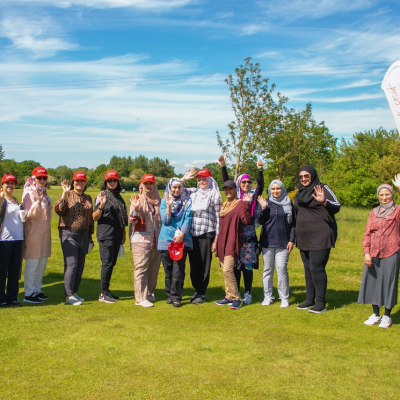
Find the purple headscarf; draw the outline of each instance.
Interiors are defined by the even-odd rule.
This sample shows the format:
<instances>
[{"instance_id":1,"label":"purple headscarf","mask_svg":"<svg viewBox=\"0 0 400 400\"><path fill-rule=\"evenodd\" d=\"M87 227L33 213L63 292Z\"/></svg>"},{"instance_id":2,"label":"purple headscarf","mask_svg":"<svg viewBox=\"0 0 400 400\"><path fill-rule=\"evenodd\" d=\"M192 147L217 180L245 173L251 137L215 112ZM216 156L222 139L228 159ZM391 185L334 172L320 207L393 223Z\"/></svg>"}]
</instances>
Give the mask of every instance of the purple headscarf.
<instances>
[{"instance_id":1,"label":"purple headscarf","mask_svg":"<svg viewBox=\"0 0 400 400\"><path fill-rule=\"evenodd\" d=\"M247 174L243 174L238 177L236 182L237 194L238 198L243 199L244 194L245 192L241 189L240 184L242 180L246 179L250 181L251 183L251 177ZM251 215L254 216L256 204L256 201L252 201L255 199L250 200ZM248 191L252 194L253 194L256 192L253 190Z\"/></svg>"}]
</instances>

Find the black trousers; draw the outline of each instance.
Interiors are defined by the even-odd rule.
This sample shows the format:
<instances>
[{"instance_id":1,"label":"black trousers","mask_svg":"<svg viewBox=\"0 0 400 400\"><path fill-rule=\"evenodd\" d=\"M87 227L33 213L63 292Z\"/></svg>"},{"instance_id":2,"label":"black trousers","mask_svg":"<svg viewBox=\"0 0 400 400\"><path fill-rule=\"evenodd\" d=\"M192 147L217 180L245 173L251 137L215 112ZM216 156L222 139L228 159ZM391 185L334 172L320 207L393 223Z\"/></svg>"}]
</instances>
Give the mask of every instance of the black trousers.
<instances>
[{"instance_id":1,"label":"black trousers","mask_svg":"<svg viewBox=\"0 0 400 400\"><path fill-rule=\"evenodd\" d=\"M327 286L327 276L325 268L328 261L331 248L327 249L306 251L300 250L300 254L304 265L306 289L306 299L313 302L316 296L316 303L325 305L325 298Z\"/></svg>"},{"instance_id":2,"label":"black trousers","mask_svg":"<svg viewBox=\"0 0 400 400\"><path fill-rule=\"evenodd\" d=\"M241 276L243 272L244 288L245 292L251 293L252 286L253 280L253 270L249 270L244 267L240 269L239 269L235 267L234 272L239 292L240 292L240 286Z\"/></svg>"},{"instance_id":3,"label":"black trousers","mask_svg":"<svg viewBox=\"0 0 400 400\"><path fill-rule=\"evenodd\" d=\"M113 269L116 264L121 243L122 239L119 238L114 240L99 240L99 250L102 263L101 270L101 292L104 293L109 291L109 287Z\"/></svg>"},{"instance_id":4,"label":"black trousers","mask_svg":"<svg viewBox=\"0 0 400 400\"><path fill-rule=\"evenodd\" d=\"M197 294L201 295L205 295L210 279L210 270L212 258L211 246L215 239L215 236L206 237L206 235L202 235L197 237L192 237L193 241L193 249L189 251L190 273L191 282Z\"/></svg>"},{"instance_id":5,"label":"black trousers","mask_svg":"<svg viewBox=\"0 0 400 400\"><path fill-rule=\"evenodd\" d=\"M171 260L168 250L161 250L161 259L164 267L165 275L165 291L167 295L168 299L172 300L173 302L177 302L182 300L183 289L185 276L185 264L187 256L188 250L185 246L184 251L182 259L178 261Z\"/></svg>"},{"instance_id":6,"label":"black trousers","mask_svg":"<svg viewBox=\"0 0 400 400\"><path fill-rule=\"evenodd\" d=\"M17 301L17 297L19 290L19 284L22 262L22 248L23 240L13 240L11 241L0 241L0 303L10 303Z\"/></svg>"}]
</instances>

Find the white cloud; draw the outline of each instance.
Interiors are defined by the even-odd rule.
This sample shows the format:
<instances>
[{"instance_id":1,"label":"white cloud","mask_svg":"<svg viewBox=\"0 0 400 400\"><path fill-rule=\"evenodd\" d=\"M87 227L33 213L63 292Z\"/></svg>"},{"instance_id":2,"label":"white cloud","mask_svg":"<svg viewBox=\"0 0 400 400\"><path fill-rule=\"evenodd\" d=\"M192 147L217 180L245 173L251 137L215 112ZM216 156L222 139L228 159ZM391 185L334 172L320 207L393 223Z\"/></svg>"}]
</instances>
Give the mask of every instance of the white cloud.
<instances>
[{"instance_id":1,"label":"white cloud","mask_svg":"<svg viewBox=\"0 0 400 400\"><path fill-rule=\"evenodd\" d=\"M76 50L79 46L65 40L61 37L61 33L56 24L48 17L44 17L35 20L31 20L20 17L14 17L10 16L3 19L0 23L0 36L5 37L10 40L14 49L32 52L36 58L50 57L60 51L71 50Z\"/></svg>"},{"instance_id":2,"label":"white cloud","mask_svg":"<svg viewBox=\"0 0 400 400\"><path fill-rule=\"evenodd\" d=\"M191 2L193 0L1 0L5 3L11 3L14 5L17 3L30 3L48 5L56 7L65 8L76 6L101 9L108 8L113 8L132 7L140 9L159 11L159 10L172 8L181 7Z\"/></svg>"}]
</instances>

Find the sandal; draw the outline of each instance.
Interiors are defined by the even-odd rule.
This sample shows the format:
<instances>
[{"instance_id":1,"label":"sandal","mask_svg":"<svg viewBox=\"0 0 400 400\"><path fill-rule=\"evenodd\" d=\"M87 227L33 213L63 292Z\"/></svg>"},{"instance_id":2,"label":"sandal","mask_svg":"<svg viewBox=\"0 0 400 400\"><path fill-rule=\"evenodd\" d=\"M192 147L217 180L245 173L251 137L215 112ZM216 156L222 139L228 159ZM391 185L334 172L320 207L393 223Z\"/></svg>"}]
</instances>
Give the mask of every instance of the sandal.
<instances>
[{"instance_id":1,"label":"sandal","mask_svg":"<svg viewBox=\"0 0 400 400\"><path fill-rule=\"evenodd\" d=\"M179 302L173 302L173 306L176 307L181 307L182 306L181 302L177 301Z\"/></svg>"}]
</instances>

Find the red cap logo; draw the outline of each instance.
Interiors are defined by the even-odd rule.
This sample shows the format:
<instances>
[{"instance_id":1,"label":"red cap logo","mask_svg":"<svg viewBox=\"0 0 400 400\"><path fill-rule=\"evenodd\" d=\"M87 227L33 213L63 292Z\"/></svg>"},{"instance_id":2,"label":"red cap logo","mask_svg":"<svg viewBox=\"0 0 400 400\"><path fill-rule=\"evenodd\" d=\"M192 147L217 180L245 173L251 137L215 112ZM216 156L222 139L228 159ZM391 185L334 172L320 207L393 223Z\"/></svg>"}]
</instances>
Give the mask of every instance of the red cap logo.
<instances>
[{"instance_id":1,"label":"red cap logo","mask_svg":"<svg viewBox=\"0 0 400 400\"><path fill-rule=\"evenodd\" d=\"M44 168L40 166L34 168L32 172L32 176L39 177L41 176L48 177L47 170Z\"/></svg>"},{"instance_id":2,"label":"red cap logo","mask_svg":"<svg viewBox=\"0 0 400 400\"><path fill-rule=\"evenodd\" d=\"M184 246L184 242L176 243L173 241L168 245L168 249L170 257L172 260L177 261L181 260L183 256Z\"/></svg>"},{"instance_id":3,"label":"red cap logo","mask_svg":"<svg viewBox=\"0 0 400 400\"><path fill-rule=\"evenodd\" d=\"M87 181L86 175L85 173L81 171L78 171L74 173L73 176L72 180L74 181L78 180L82 180Z\"/></svg>"},{"instance_id":4,"label":"red cap logo","mask_svg":"<svg viewBox=\"0 0 400 400\"><path fill-rule=\"evenodd\" d=\"M16 185L18 183L15 176L11 174L6 174L4 175L3 176L1 180L1 186L4 183L11 181L14 181Z\"/></svg>"},{"instance_id":5,"label":"red cap logo","mask_svg":"<svg viewBox=\"0 0 400 400\"><path fill-rule=\"evenodd\" d=\"M208 169L204 168L200 170L199 170L195 177L196 178L200 176L205 177L212 177L212 175L210 171Z\"/></svg>"},{"instance_id":6,"label":"red cap logo","mask_svg":"<svg viewBox=\"0 0 400 400\"><path fill-rule=\"evenodd\" d=\"M119 180L119 176L117 172L118 171L112 170L110 170L105 173L104 179L107 180L111 178L113 178Z\"/></svg>"},{"instance_id":7,"label":"red cap logo","mask_svg":"<svg viewBox=\"0 0 400 400\"><path fill-rule=\"evenodd\" d=\"M154 175L150 174L146 174L142 177L141 182L143 183L147 182L151 182L155 183L155 179Z\"/></svg>"}]
</instances>

